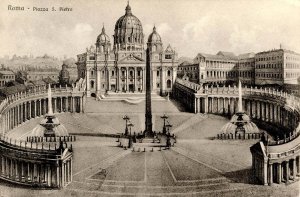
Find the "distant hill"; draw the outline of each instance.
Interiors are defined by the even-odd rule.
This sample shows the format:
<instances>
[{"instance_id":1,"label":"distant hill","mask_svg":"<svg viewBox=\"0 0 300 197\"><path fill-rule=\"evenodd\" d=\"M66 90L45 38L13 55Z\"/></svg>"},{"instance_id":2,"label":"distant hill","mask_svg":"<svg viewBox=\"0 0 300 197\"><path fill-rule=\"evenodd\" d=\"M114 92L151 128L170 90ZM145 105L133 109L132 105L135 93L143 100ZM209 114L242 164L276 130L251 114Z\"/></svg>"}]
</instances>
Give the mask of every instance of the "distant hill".
<instances>
[{"instance_id":1,"label":"distant hill","mask_svg":"<svg viewBox=\"0 0 300 197\"><path fill-rule=\"evenodd\" d=\"M181 63L186 61L187 62L193 63L193 58L187 57L180 57L178 60L180 65Z\"/></svg>"},{"instance_id":2,"label":"distant hill","mask_svg":"<svg viewBox=\"0 0 300 197\"><path fill-rule=\"evenodd\" d=\"M12 56L14 57L10 59L4 58L0 58L0 63L2 66L3 64L5 68L8 68L14 71L21 70L26 68L43 69L60 69L63 62L57 58L53 57L50 57L46 55L45 55L41 57L31 58L26 56L24 57Z\"/></svg>"}]
</instances>

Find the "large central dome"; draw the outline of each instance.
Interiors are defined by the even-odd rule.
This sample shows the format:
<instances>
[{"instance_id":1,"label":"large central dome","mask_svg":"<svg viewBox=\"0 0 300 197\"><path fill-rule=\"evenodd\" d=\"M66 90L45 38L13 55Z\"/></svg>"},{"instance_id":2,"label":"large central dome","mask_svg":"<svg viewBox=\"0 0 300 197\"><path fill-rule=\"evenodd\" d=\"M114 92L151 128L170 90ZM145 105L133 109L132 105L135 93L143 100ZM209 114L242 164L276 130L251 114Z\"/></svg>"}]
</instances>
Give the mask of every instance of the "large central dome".
<instances>
[{"instance_id":1,"label":"large central dome","mask_svg":"<svg viewBox=\"0 0 300 197\"><path fill-rule=\"evenodd\" d=\"M124 16L120 17L117 21L115 25L114 40L114 48L118 50L124 50L135 51L142 50L144 46L144 37L142 25L140 21L137 17L132 14L131 8L128 3L125 10L126 11Z\"/></svg>"}]
</instances>

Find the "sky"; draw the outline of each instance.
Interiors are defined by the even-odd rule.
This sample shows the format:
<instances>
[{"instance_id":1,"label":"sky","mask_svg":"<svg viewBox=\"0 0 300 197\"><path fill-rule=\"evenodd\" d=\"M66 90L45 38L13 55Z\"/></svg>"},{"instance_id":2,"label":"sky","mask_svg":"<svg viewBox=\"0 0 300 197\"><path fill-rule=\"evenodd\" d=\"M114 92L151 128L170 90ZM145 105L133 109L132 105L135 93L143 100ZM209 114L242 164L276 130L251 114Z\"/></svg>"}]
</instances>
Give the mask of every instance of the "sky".
<instances>
[{"instance_id":1,"label":"sky","mask_svg":"<svg viewBox=\"0 0 300 197\"><path fill-rule=\"evenodd\" d=\"M183 56L194 58L198 52L215 54L219 51L229 51L237 54L262 51L279 48L281 42L285 48L300 52L300 0L178 0L130 0L130 4L133 14L141 20L146 40L151 33L154 23L165 47L169 44L178 52L179 57ZM76 55L85 52L86 48L95 43L103 24L112 43L115 23L124 13L128 0L0 0L0 57L6 55L30 55L39 56L45 54L58 57L66 56L76 58ZM25 11L8 11L8 5L25 7ZM59 7L68 7L73 9L69 12L51 12L53 6L57 11ZM40 7L49 8L48 12L32 11L33 7Z\"/></svg>"}]
</instances>

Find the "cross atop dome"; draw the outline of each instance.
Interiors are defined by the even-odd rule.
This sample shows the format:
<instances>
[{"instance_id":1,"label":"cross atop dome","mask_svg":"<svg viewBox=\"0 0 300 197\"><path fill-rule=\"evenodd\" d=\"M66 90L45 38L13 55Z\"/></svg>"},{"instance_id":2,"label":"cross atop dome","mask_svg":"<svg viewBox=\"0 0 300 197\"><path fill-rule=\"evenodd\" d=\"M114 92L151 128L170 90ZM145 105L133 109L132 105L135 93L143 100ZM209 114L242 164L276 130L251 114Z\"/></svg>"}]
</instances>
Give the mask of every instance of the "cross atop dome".
<instances>
[{"instance_id":1,"label":"cross atop dome","mask_svg":"<svg viewBox=\"0 0 300 197\"><path fill-rule=\"evenodd\" d=\"M105 34L105 29L104 24L103 22L102 33Z\"/></svg>"},{"instance_id":2,"label":"cross atop dome","mask_svg":"<svg viewBox=\"0 0 300 197\"><path fill-rule=\"evenodd\" d=\"M126 15L132 15L131 8L129 4L129 0L125 10L126 12L125 16Z\"/></svg>"}]
</instances>

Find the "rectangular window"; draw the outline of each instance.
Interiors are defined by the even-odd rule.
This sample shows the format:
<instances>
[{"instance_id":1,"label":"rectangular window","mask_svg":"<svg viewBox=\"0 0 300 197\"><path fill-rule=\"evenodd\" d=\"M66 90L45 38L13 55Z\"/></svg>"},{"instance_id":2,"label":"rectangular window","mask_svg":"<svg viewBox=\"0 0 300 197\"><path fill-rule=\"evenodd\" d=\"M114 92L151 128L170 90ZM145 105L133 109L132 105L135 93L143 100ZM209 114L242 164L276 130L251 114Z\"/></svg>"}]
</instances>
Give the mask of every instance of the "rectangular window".
<instances>
[{"instance_id":1,"label":"rectangular window","mask_svg":"<svg viewBox=\"0 0 300 197\"><path fill-rule=\"evenodd\" d=\"M165 57L165 59L172 59L172 56L170 54L166 54Z\"/></svg>"}]
</instances>

